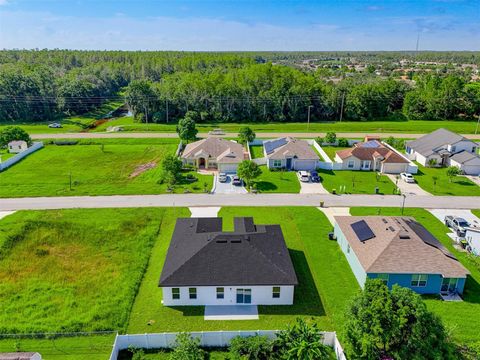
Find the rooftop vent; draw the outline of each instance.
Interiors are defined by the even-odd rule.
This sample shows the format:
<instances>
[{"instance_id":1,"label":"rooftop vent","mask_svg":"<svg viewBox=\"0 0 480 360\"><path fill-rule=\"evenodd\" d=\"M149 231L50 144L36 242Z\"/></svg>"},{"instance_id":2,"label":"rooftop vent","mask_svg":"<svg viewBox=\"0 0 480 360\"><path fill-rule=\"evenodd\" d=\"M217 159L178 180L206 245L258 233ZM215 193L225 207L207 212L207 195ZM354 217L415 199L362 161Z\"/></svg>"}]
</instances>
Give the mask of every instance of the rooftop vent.
<instances>
[{"instance_id":1,"label":"rooftop vent","mask_svg":"<svg viewBox=\"0 0 480 360\"><path fill-rule=\"evenodd\" d=\"M391 226L389 226L388 229L393 232L395 232L395 229Z\"/></svg>"},{"instance_id":2,"label":"rooftop vent","mask_svg":"<svg viewBox=\"0 0 480 360\"><path fill-rule=\"evenodd\" d=\"M409 234L405 232L401 232L399 235L399 238L402 239L410 239L410 235Z\"/></svg>"},{"instance_id":3,"label":"rooftop vent","mask_svg":"<svg viewBox=\"0 0 480 360\"><path fill-rule=\"evenodd\" d=\"M388 220L384 218L382 218L382 220L386 225L388 222Z\"/></svg>"}]
</instances>

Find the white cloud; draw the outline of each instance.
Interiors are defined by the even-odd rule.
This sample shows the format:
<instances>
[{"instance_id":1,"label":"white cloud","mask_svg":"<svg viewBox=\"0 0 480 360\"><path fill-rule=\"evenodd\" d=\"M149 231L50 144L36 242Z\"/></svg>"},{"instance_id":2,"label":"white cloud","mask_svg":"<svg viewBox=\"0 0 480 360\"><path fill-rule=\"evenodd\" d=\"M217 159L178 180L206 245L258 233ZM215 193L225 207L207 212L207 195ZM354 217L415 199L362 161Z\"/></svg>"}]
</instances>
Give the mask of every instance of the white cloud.
<instances>
[{"instance_id":1,"label":"white cloud","mask_svg":"<svg viewBox=\"0 0 480 360\"><path fill-rule=\"evenodd\" d=\"M386 50L411 49L415 48L416 30L413 26L397 25L394 32L385 23L362 31L357 28L347 28L329 24L307 24L303 26L276 25L265 23L247 23L215 18L189 17L185 18L165 17L134 18L124 14L117 14L106 18L92 17L60 16L47 12L0 11L0 48L49 48L147 50L190 50L213 51L256 50ZM478 49L480 44L468 40L472 37L461 34L457 32L439 35L429 34L423 38L422 43L430 49Z\"/></svg>"},{"instance_id":2,"label":"white cloud","mask_svg":"<svg viewBox=\"0 0 480 360\"><path fill-rule=\"evenodd\" d=\"M8 4L8 0L0 0L0 6L3 5L7 5Z\"/></svg>"}]
</instances>

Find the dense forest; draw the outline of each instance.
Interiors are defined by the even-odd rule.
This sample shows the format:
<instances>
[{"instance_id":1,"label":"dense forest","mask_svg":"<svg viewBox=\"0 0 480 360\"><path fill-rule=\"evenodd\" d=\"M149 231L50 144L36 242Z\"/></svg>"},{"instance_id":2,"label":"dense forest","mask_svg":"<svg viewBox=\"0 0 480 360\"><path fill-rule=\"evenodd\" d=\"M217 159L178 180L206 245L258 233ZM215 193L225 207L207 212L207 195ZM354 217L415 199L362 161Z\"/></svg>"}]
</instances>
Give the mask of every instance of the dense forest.
<instances>
[{"instance_id":1,"label":"dense forest","mask_svg":"<svg viewBox=\"0 0 480 360\"><path fill-rule=\"evenodd\" d=\"M428 52L412 53L390 52L326 53L322 52L292 53L214 53L39 50L35 51L17 50L0 51L0 121L46 121L90 111L109 100L124 98L138 122L172 122L182 118L188 110L197 111L199 122L225 122L306 121L309 113L311 121L402 119L423 119L427 120L450 119L471 119L480 114L480 83L458 72L438 71L413 74L410 81L403 81L397 77L375 75L375 64L397 64L401 59L478 64L480 57L476 52ZM346 64L362 62L372 68L365 72L344 72L334 82L322 68L310 71L296 67L297 62L312 58Z\"/></svg>"}]
</instances>

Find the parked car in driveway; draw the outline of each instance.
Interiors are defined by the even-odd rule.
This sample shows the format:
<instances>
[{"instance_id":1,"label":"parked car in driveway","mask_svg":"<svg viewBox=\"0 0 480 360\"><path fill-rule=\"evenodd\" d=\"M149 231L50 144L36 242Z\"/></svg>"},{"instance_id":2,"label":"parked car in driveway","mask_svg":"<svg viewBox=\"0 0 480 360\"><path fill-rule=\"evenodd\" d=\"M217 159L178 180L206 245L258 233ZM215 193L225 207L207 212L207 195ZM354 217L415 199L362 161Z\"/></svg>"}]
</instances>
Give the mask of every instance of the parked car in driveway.
<instances>
[{"instance_id":1,"label":"parked car in driveway","mask_svg":"<svg viewBox=\"0 0 480 360\"><path fill-rule=\"evenodd\" d=\"M450 228L456 232L458 236L465 236L466 230L470 225L466 220L462 218L449 215L448 214L445 218L445 225Z\"/></svg>"},{"instance_id":2,"label":"parked car in driveway","mask_svg":"<svg viewBox=\"0 0 480 360\"><path fill-rule=\"evenodd\" d=\"M303 182L308 182L310 181L310 177L307 171L298 171L298 176L300 181Z\"/></svg>"},{"instance_id":3,"label":"parked car in driveway","mask_svg":"<svg viewBox=\"0 0 480 360\"><path fill-rule=\"evenodd\" d=\"M243 184L242 178L241 180L238 176L233 176L232 183L233 185L238 186L242 186Z\"/></svg>"},{"instance_id":4,"label":"parked car in driveway","mask_svg":"<svg viewBox=\"0 0 480 360\"><path fill-rule=\"evenodd\" d=\"M310 175L310 178L312 182L318 183L320 182L320 178L317 171L311 171L309 175Z\"/></svg>"},{"instance_id":5,"label":"parked car in driveway","mask_svg":"<svg viewBox=\"0 0 480 360\"><path fill-rule=\"evenodd\" d=\"M219 176L219 182L223 183L227 182L228 177L227 176L225 173L220 173Z\"/></svg>"},{"instance_id":6,"label":"parked car in driveway","mask_svg":"<svg viewBox=\"0 0 480 360\"><path fill-rule=\"evenodd\" d=\"M47 126L50 128L62 128L63 126L59 123L52 123Z\"/></svg>"},{"instance_id":7,"label":"parked car in driveway","mask_svg":"<svg viewBox=\"0 0 480 360\"><path fill-rule=\"evenodd\" d=\"M401 179L407 183L415 183L415 180L412 174L406 173L401 173L400 175Z\"/></svg>"}]
</instances>

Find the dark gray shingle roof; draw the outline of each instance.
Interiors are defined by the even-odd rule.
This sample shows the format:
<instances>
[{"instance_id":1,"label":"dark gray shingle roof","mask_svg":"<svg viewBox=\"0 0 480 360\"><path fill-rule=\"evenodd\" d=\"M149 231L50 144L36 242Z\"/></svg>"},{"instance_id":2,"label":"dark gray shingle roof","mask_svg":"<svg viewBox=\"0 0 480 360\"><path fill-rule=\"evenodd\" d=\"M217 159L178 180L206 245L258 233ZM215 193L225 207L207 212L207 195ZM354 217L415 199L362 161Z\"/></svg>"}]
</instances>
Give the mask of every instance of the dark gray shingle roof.
<instances>
[{"instance_id":1,"label":"dark gray shingle roof","mask_svg":"<svg viewBox=\"0 0 480 360\"><path fill-rule=\"evenodd\" d=\"M429 134L423 136L416 140L411 141L407 142L407 146L414 150L418 153L425 156L429 156L433 154L436 150L440 150L444 146L450 144L454 144L460 141L465 140L469 141L464 137L460 135L443 128L441 128L436 130Z\"/></svg>"},{"instance_id":2,"label":"dark gray shingle roof","mask_svg":"<svg viewBox=\"0 0 480 360\"><path fill-rule=\"evenodd\" d=\"M252 218L234 218L235 231L231 232L222 232L222 218L178 218L176 224L160 279L159 286L189 286L268 285L294 285L298 283L294 268L289 255L280 225L254 225Z\"/></svg>"}]
</instances>

